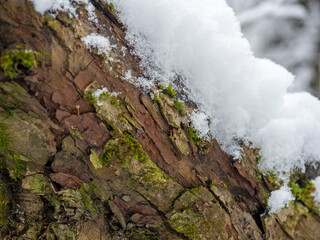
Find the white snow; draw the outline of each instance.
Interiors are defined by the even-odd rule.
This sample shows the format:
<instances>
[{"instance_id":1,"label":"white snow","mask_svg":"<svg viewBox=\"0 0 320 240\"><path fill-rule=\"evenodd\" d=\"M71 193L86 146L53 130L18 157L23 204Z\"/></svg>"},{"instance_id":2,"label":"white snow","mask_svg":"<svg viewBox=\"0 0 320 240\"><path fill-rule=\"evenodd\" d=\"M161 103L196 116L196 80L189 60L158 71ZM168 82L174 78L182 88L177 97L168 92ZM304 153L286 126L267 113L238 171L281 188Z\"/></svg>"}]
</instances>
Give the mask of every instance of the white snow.
<instances>
[{"instance_id":1,"label":"white snow","mask_svg":"<svg viewBox=\"0 0 320 240\"><path fill-rule=\"evenodd\" d=\"M285 186L284 186L277 190L276 190L272 192L268 201L269 211L269 213L274 213L278 212L283 208L289 206L290 202L294 200L296 200L295 199L291 192L291 189Z\"/></svg>"},{"instance_id":2,"label":"white snow","mask_svg":"<svg viewBox=\"0 0 320 240\"><path fill-rule=\"evenodd\" d=\"M209 116L208 116L203 112L198 111L194 111L191 115L190 118L192 125L197 131L198 136L202 138L208 138L208 134L210 130L209 125Z\"/></svg>"},{"instance_id":3,"label":"white snow","mask_svg":"<svg viewBox=\"0 0 320 240\"><path fill-rule=\"evenodd\" d=\"M320 203L320 176L318 177L311 182L315 185L316 190L313 194L314 199L319 205Z\"/></svg>"},{"instance_id":4,"label":"white snow","mask_svg":"<svg viewBox=\"0 0 320 240\"><path fill-rule=\"evenodd\" d=\"M72 16L77 16L76 10L77 8L76 4L85 4L85 7L88 12L88 19L93 22L97 23L99 21L98 20L95 14L95 9L93 5L88 1L90 0L30 0L34 5L36 11L42 14L42 15L46 13L44 12L51 11L56 11L69 12Z\"/></svg>"},{"instance_id":5,"label":"white snow","mask_svg":"<svg viewBox=\"0 0 320 240\"><path fill-rule=\"evenodd\" d=\"M80 39L86 44L87 49L91 52L92 48L96 48L99 55L104 54L105 56L109 56L109 53L111 50L110 42L108 38L101 35L95 34L97 33L93 33Z\"/></svg>"}]
</instances>

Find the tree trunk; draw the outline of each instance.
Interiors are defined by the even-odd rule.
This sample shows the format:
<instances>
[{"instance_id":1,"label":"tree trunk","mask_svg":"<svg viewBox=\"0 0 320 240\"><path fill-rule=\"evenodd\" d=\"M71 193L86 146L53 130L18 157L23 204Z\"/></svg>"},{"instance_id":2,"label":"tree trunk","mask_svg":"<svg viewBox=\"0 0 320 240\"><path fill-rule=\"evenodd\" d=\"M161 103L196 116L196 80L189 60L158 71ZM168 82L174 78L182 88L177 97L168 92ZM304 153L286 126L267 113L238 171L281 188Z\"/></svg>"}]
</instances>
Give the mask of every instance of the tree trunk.
<instances>
[{"instance_id":1,"label":"tree trunk","mask_svg":"<svg viewBox=\"0 0 320 240\"><path fill-rule=\"evenodd\" d=\"M0 150L1 164L0 181L0 216L1 236L6 239L211 239L317 239L320 235L320 220L316 210L302 199L277 214L265 215L267 194L276 187L269 178L256 170L260 151L245 146L241 161L235 161L223 151L216 140L209 142L200 139L189 125L187 116L173 106L173 99L165 90L155 102L133 84L123 78L130 69L133 76L140 76L139 60L131 54L122 25L112 11L100 1L93 1L100 24L93 24L88 21L86 9L80 7L81 17L72 19L65 13L60 13L54 18L49 14L42 16L37 13L30 2L22 0L0 0L0 45L1 59L0 82ZM89 51L80 39L98 30L99 34L109 37L117 47L110 53L110 58ZM99 103L92 97L92 93L103 87L119 94L115 96L107 94L100 96ZM186 111L191 112L194 107L186 106Z\"/></svg>"}]
</instances>

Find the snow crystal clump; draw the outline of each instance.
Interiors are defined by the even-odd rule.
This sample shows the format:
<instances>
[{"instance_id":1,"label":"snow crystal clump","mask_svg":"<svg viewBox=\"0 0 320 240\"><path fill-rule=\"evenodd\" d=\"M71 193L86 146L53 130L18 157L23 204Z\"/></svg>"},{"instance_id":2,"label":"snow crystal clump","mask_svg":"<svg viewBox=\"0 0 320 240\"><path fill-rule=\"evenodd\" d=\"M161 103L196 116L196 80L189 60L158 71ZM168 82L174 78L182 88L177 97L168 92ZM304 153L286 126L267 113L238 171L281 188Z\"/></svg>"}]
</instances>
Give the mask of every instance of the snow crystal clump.
<instances>
[{"instance_id":1,"label":"snow crystal clump","mask_svg":"<svg viewBox=\"0 0 320 240\"><path fill-rule=\"evenodd\" d=\"M196 4L191 0L177 0L173 1L161 0L156 1L142 0L115 0L116 7L119 11L120 18L127 26L127 38L135 48L134 52L142 59L142 68L148 78L172 82L176 80L178 74L186 86L198 93L194 100L206 106L202 109L210 118L210 126L213 137L217 138L225 151L236 156L241 153L237 140L241 139L252 143L253 147L260 147L262 155L261 168L278 172L289 172L297 167L303 170L306 163L312 163L320 160L320 104L317 99L306 93L298 93L292 94L287 91L294 79L293 75L282 67L269 60L256 58L253 53L247 40L243 38L238 21L233 11L224 0L202 0Z\"/></svg>"},{"instance_id":2,"label":"snow crystal clump","mask_svg":"<svg viewBox=\"0 0 320 240\"><path fill-rule=\"evenodd\" d=\"M109 90L105 87L101 88L103 89L98 89L92 93L92 97L97 100L97 106L102 106L103 104L103 103L99 101L101 95L104 94L109 93L111 97L112 96L113 96L117 97L118 95L118 93L116 92L109 92Z\"/></svg>"},{"instance_id":3,"label":"snow crystal clump","mask_svg":"<svg viewBox=\"0 0 320 240\"><path fill-rule=\"evenodd\" d=\"M136 77L132 76L131 70L130 70L125 73L124 80L125 80L131 83L137 87L141 88L143 92L147 94L148 93L150 92L150 88L154 85L154 82L143 77Z\"/></svg>"},{"instance_id":4,"label":"snow crystal clump","mask_svg":"<svg viewBox=\"0 0 320 240\"><path fill-rule=\"evenodd\" d=\"M313 194L312 196L313 196L315 201L320 204L320 176L318 177L314 180L312 182L315 186L316 190Z\"/></svg>"},{"instance_id":5,"label":"snow crystal clump","mask_svg":"<svg viewBox=\"0 0 320 240\"><path fill-rule=\"evenodd\" d=\"M286 186L282 186L279 190L276 190L272 192L268 201L269 211L269 213L274 213L279 212L282 208L287 207L288 207L291 201L295 200L295 199L291 192L291 189Z\"/></svg>"},{"instance_id":6,"label":"snow crystal clump","mask_svg":"<svg viewBox=\"0 0 320 240\"><path fill-rule=\"evenodd\" d=\"M111 52L111 48L109 39L103 36L93 33L91 34L80 39L86 44L87 49L91 51L91 48L96 48L99 55L104 54L108 57L110 50Z\"/></svg>"},{"instance_id":7,"label":"snow crystal clump","mask_svg":"<svg viewBox=\"0 0 320 240\"><path fill-rule=\"evenodd\" d=\"M42 14L43 15L48 11L56 11L69 12L72 16L77 16L75 3L80 4L85 4L85 7L88 12L89 20L96 23L98 22L98 20L95 13L95 9L93 5L88 0L40 0L30 0L34 5L36 11Z\"/></svg>"},{"instance_id":8,"label":"snow crystal clump","mask_svg":"<svg viewBox=\"0 0 320 240\"><path fill-rule=\"evenodd\" d=\"M209 118L206 114L202 112L196 111L191 114L190 119L193 126L197 131L198 136L201 138L207 138L210 130L209 125L209 121L208 123Z\"/></svg>"}]
</instances>

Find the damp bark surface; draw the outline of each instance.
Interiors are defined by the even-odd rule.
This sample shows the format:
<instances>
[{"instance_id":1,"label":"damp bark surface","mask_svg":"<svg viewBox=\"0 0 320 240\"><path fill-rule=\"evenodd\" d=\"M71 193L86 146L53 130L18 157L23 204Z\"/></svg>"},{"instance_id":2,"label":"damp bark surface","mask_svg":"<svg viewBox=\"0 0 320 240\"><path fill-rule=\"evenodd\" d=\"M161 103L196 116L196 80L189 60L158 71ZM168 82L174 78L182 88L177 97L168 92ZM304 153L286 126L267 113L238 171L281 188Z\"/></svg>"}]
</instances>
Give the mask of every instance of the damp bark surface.
<instances>
[{"instance_id":1,"label":"damp bark surface","mask_svg":"<svg viewBox=\"0 0 320 240\"><path fill-rule=\"evenodd\" d=\"M80 7L78 19L58 11L56 18L48 14L43 16L36 12L30 2L22 0L7 1L1 0L0 5L0 52L2 61L0 71L0 232L2 239L211 239L318 239L320 222L318 213L307 198L302 198L277 214L267 215L267 195L277 187L268 178L256 170L259 157L259 151L245 146L241 161L235 161L221 149L215 138L210 142L198 139L194 136L186 113L193 111L194 105L185 106L185 112L174 107L174 97L163 90L156 102L123 77L130 70L133 76L144 75L139 66L139 59L130 54L130 47L125 38L124 26L106 4L100 1L93 1L99 24L90 22L85 8ZM96 51L89 51L80 39L94 32L109 37L115 47L110 54L112 58L98 55ZM115 97L106 94L100 97L99 104L90 97L94 91L104 87L119 94ZM151 91L161 91L155 86ZM25 63L27 57L31 62Z\"/></svg>"}]
</instances>

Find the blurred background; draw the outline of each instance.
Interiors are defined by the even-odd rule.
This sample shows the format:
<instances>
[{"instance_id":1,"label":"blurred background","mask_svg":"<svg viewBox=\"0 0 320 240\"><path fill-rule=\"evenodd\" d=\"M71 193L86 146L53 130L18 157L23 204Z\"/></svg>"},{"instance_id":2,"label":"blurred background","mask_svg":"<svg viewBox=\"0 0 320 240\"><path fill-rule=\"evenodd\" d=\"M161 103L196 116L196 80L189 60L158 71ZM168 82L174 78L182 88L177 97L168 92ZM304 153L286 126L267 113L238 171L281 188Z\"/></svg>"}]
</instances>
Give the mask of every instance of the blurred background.
<instances>
[{"instance_id":1,"label":"blurred background","mask_svg":"<svg viewBox=\"0 0 320 240\"><path fill-rule=\"evenodd\" d=\"M306 90L320 99L320 73L320 0L226 0L235 11L241 24L242 31L251 44L255 56L262 58L268 58L284 66L296 76L295 82L289 91L297 91Z\"/></svg>"}]
</instances>

